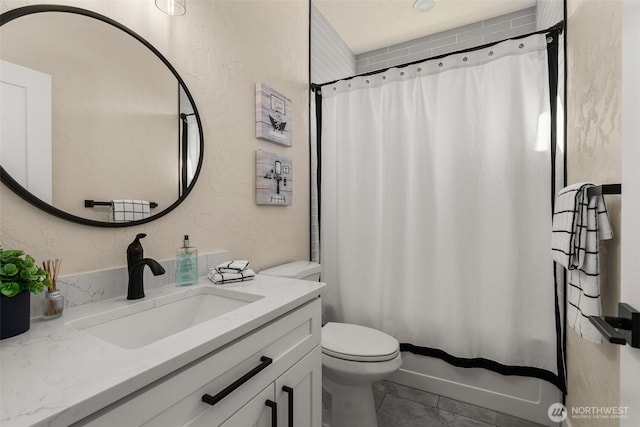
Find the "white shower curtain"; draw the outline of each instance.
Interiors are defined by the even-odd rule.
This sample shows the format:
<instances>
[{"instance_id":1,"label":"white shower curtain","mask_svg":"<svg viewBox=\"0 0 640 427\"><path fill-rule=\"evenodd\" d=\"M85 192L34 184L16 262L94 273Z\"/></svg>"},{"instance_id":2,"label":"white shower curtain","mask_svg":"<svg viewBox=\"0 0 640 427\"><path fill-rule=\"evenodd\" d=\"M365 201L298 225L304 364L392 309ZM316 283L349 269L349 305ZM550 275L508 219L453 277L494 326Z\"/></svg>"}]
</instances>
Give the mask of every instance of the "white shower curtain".
<instances>
[{"instance_id":1,"label":"white shower curtain","mask_svg":"<svg viewBox=\"0 0 640 427\"><path fill-rule=\"evenodd\" d=\"M194 114L187 117L188 141L187 168L187 186L190 186L193 180L198 164L200 156L200 132L197 119Z\"/></svg>"},{"instance_id":2,"label":"white shower curtain","mask_svg":"<svg viewBox=\"0 0 640 427\"><path fill-rule=\"evenodd\" d=\"M550 251L552 168L550 132L550 99L546 36L542 34L375 74L322 86L321 260L324 280L327 284L325 319L373 326L396 337L400 342L437 350L459 359L479 358L505 366L537 368L558 375L557 339L553 266Z\"/></svg>"}]
</instances>

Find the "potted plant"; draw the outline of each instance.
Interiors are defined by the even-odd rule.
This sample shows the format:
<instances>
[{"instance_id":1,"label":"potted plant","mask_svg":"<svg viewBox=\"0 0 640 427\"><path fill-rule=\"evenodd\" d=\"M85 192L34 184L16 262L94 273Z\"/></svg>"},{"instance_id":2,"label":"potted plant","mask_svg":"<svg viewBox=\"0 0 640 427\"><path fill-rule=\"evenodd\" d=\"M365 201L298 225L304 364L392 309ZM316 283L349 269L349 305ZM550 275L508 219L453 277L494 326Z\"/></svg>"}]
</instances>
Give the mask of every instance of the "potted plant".
<instances>
[{"instance_id":1,"label":"potted plant","mask_svg":"<svg viewBox=\"0 0 640 427\"><path fill-rule=\"evenodd\" d=\"M6 250L0 247L0 339L8 338L26 332L30 327L30 293L39 294L43 292L44 287L50 283L46 271L36 265L35 259L21 250Z\"/></svg>"}]
</instances>

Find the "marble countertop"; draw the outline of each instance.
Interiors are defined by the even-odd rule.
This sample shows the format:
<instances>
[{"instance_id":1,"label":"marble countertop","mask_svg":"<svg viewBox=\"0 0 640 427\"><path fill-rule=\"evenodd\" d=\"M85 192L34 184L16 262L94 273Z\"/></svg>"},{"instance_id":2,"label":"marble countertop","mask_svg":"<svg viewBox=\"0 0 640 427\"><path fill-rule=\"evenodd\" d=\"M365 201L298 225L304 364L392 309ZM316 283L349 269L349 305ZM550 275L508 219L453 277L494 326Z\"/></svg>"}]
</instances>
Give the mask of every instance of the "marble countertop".
<instances>
[{"instance_id":1,"label":"marble countertop","mask_svg":"<svg viewBox=\"0 0 640 427\"><path fill-rule=\"evenodd\" d=\"M222 288L258 296L262 298L222 315L142 347L129 350L124 349L69 326L69 322L107 310L141 303L153 298L185 291L184 287L169 286L147 291L145 299L129 301L122 297L67 309L61 318L53 320L32 320L30 330L22 335L0 341L0 423L3 427L24 426L67 426L116 401L185 365L250 332L260 326L319 296L322 291L323 283L257 275L254 280L242 283L223 285ZM198 292L198 288L215 286L207 279L202 277L198 284L188 287L188 292Z\"/></svg>"}]
</instances>

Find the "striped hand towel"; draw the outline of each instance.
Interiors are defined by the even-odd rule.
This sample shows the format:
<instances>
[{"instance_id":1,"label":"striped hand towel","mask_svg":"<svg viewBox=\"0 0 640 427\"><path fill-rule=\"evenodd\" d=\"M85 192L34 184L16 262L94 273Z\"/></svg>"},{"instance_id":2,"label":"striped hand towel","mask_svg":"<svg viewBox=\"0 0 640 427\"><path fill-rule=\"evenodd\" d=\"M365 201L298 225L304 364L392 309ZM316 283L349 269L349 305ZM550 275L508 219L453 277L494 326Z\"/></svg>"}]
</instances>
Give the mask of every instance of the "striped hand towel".
<instances>
[{"instance_id":1,"label":"striped hand towel","mask_svg":"<svg viewBox=\"0 0 640 427\"><path fill-rule=\"evenodd\" d=\"M588 188L595 186L589 183L578 183L567 187L558 192L554 209L552 243L553 259L568 270L567 321L570 327L574 328L579 335L594 342L602 342L602 336L588 320L588 316L601 314L599 272L599 240L605 240L613 237L605 202L602 196L596 196L589 199L587 194Z\"/></svg>"}]
</instances>

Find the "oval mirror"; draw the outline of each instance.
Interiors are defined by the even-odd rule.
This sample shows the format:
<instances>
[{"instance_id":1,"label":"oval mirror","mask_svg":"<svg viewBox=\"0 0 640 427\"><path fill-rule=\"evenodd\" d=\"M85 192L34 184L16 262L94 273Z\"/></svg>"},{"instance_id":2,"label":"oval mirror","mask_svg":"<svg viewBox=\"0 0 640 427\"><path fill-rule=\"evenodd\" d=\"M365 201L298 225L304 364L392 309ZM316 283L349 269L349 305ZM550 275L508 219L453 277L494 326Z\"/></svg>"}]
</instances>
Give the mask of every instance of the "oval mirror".
<instances>
[{"instance_id":1,"label":"oval mirror","mask_svg":"<svg viewBox=\"0 0 640 427\"><path fill-rule=\"evenodd\" d=\"M163 55L139 35L109 18L87 10L65 6L39 5L19 8L0 14L0 161L2 182L30 203L56 216L82 224L107 227L129 226L147 222L165 215L184 200L196 182L203 161L203 139L201 122L193 99L182 79Z\"/></svg>"}]
</instances>

